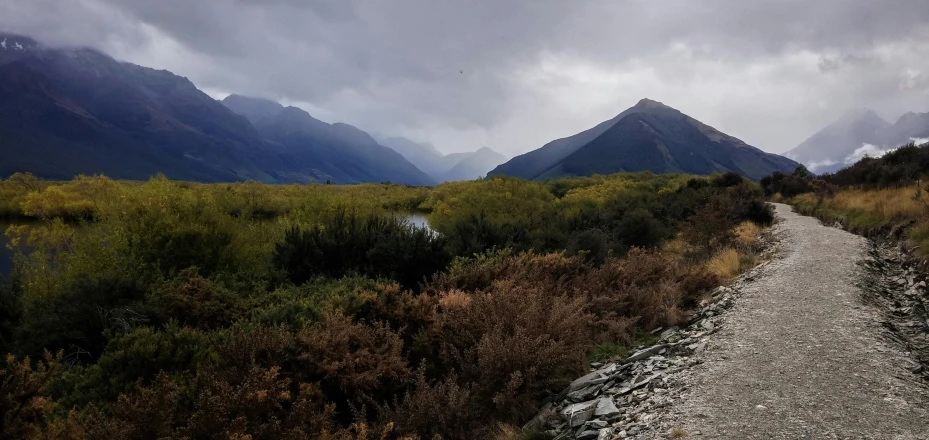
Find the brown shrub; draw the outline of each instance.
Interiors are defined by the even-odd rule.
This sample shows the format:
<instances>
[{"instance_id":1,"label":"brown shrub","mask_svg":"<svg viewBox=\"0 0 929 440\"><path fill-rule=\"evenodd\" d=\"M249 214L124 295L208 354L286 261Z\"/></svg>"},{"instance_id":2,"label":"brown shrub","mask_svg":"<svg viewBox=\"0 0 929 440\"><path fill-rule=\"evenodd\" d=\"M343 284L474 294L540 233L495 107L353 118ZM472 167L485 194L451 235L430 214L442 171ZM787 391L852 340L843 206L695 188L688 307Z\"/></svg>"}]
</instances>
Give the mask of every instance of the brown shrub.
<instances>
[{"instance_id":1,"label":"brown shrub","mask_svg":"<svg viewBox=\"0 0 929 440\"><path fill-rule=\"evenodd\" d=\"M590 345L587 328L590 317L584 310L582 300L569 298L563 295L552 295L533 287L522 286L512 281L497 281L488 292L473 294L469 305L458 303L453 307L440 308L437 313L434 336L440 347L440 363L446 371L458 371L462 382L470 384L475 404L468 417L487 417L498 420L517 421L536 410L535 404L546 393L564 385L565 373L570 374L583 368L584 354Z\"/></svg>"},{"instance_id":2,"label":"brown shrub","mask_svg":"<svg viewBox=\"0 0 929 440\"><path fill-rule=\"evenodd\" d=\"M183 432L187 437L225 439L229 438L250 439L311 439L336 431L334 421L334 406L326 403L318 388L312 384L302 383L293 390L291 381L280 377L278 367L267 369L255 368L241 383L230 383L217 379L209 374L197 398L196 407Z\"/></svg>"},{"instance_id":3,"label":"brown shrub","mask_svg":"<svg viewBox=\"0 0 929 440\"><path fill-rule=\"evenodd\" d=\"M730 210L725 200L715 196L709 202L698 209L695 213L680 224L679 228L682 238L694 246L694 248L711 254L716 250L729 244L733 240L732 230L736 223L728 214Z\"/></svg>"},{"instance_id":4,"label":"brown shrub","mask_svg":"<svg viewBox=\"0 0 929 440\"><path fill-rule=\"evenodd\" d=\"M34 367L28 356L20 361L10 354L5 357L5 365L0 371L0 438L37 438L48 425L48 418L55 404L48 396L46 389L54 378L63 371L62 360L63 353L52 354L46 351L44 360L37 361Z\"/></svg>"},{"instance_id":5,"label":"brown shrub","mask_svg":"<svg viewBox=\"0 0 929 440\"><path fill-rule=\"evenodd\" d=\"M633 248L625 258L610 258L598 267L584 262L580 257L554 253L541 255L528 252L520 254L478 258L470 262L459 260L449 272L436 278L436 282L426 289L433 292L447 288L439 303L451 301L448 297L457 289L472 292L488 292L495 283L483 281L491 277L479 274L483 270L489 270L497 280L506 280L521 288L534 290L552 296L566 296L579 299L591 317L589 329L591 337L597 341L617 341L631 343L638 329L650 329L660 326L678 324L683 318L680 305L695 303L700 293L716 285L714 276L672 260L658 252Z\"/></svg>"},{"instance_id":6,"label":"brown shrub","mask_svg":"<svg viewBox=\"0 0 929 440\"><path fill-rule=\"evenodd\" d=\"M299 384L295 389L289 380L281 378L277 368L266 369L254 368L238 384L221 379L224 375L209 371L201 373L196 380L199 391L193 400L191 411L186 413L182 387L173 379L162 373L151 387L139 387L131 394L124 394L104 412L92 405L82 414L72 413L69 417L72 426L80 426L77 438L115 440L144 438L259 439L345 439L352 438L347 431L338 429L334 422L334 406L326 403L318 388L309 384Z\"/></svg>"},{"instance_id":7,"label":"brown shrub","mask_svg":"<svg viewBox=\"0 0 929 440\"><path fill-rule=\"evenodd\" d=\"M699 302L701 295L718 286L721 281L720 277L708 270L704 264L692 264L690 265L683 265L679 276L681 289L683 293L681 305L686 308L691 308L696 306Z\"/></svg>"},{"instance_id":8,"label":"brown shrub","mask_svg":"<svg viewBox=\"0 0 929 440\"><path fill-rule=\"evenodd\" d=\"M481 291L490 288L495 281L503 279L513 280L520 284L525 283L552 291L558 291L566 286L573 279L589 270L590 266L586 264L583 259L577 256L566 256L563 252L543 254L537 254L531 251L513 255L508 250L495 253L481 255L474 259L458 259L450 267L448 272L439 274L425 290L430 293L436 294L457 289L469 292Z\"/></svg>"},{"instance_id":9,"label":"brown shrub","mask_svg":"<svg viewBox=\"0 0 929 440\"><path fill-rule=\"evenodd\" d=\"M572 295L584 298L588 309L595 317L593 322L596 341L619 341L631 343L637 327L648 330L660 326L677 324L682 318L678 308L684 296L680 283L681 273L679 264L669 260L657 252L633 248L626 258L611 258L598 268L572 283L573 289Z\"/></svg>"},{"instance_id":10,"label":"brown shrub","mask_svg":"<svg viewBox=\"0 0 929 440\"><path fill-rule=\"evenodd\" d=\"M472 415L473 408L477 404L469 388L458 384L458 378L453 375L431 384L421 372L412 390L405 395L402 400L391 407L381 408L379 419L384 426L395 424L398 433L417 436L421 438L430 439L438 436L445 439L475 439L484 426L483 421Z\"/></svg>"},{"instance_id":11,"label":"brown shrub","mask_svg":"<svg viewBox=\"0 0 929 440\"><path fill-rule=\"evenodd\" d=\"M293 373L309 382L319 382L329 398L340 404L361 405L370 402L386 402L401 394L414 377L402 352L403 342L399 334L383 324L375 323L370 324L354 323L347 317L340 315L328 315L322 323L305 329L295 335L300 364Z\"/></svg>"},{"instance_id":12,"label":"brown shrub","mask_svg":"<svg viewBox=\"0 0 929 440\"><path fill-rule=\"evenodd\" d=\"M398 283L388 283L378 282L374 291L366 291L361 293L359 303L351 310L353 317L357 320L368 322L382 322L395 329L403 329L405 334L413 334L429 324L432 318L433 312L437 300L434 296L414 294L411 290L403 290Z\"/></svg>"},{"instance_id":13,"label":"brown shrub","mask_svg":"<svg viewBox=\"0 0 929 440\"><path fill-rule=\"evenodd\" d=\"M445 309L456 308L465 308L470 306L472 301L471 295L461 290L452 290L439 295L438 306Z\"/></svg>"},{"instance_id":14,"label":"brown shrub","mask_svg":"<svg viewBox=\"0 0 929 440\"><path fill-rule=\"evenodd\" d=\"M216 339L212 347L218 355L213 369L221 372L231 380L242 376L237 376L248 372L255 367L262 367L269 368L273 366L287 364L296 357L295 337L284 325L252 328L242 326L236 326Z\"/></svg>"},{"instance_id":15,"label":"brown shrub","mask_svg":"<svg viewBox=\"0 0 929 440\"><path fill-rule=\"evenodd\" d=\"M122 394L115 403L108 405L107 412L92 404L80 415L72 412L68 419L77 419L82 435L88 439L115 440L146 438L162 438L175 436L177 432L175 427L178 417L178 409L181 399L181 392L177 383L165 374L160 374L151 387L138 386L132 394Z\"/></svg>"}]
</instances>

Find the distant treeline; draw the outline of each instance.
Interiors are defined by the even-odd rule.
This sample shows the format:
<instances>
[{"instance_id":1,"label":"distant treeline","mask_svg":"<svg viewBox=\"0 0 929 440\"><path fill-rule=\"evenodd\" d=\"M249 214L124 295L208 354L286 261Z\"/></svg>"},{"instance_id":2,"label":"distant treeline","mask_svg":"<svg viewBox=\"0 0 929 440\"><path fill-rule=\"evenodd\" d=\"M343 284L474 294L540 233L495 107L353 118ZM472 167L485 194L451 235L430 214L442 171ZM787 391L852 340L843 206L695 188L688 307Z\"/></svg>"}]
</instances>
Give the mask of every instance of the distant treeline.
<instances>
[{"instance_id":1,"label":"distant treeline","mask_svg":"<svg viewBox=\"0 0 929 440\"><path fill-rule=\"evenodd\" d=\"M877 158L866 157L853 164L834 173L815 176L804 168L798 168L792 175L776 172L764 178L760 182L768 195L779 194L789 197L808 192L829 190L834 187L856 187L864 189L871 189L910 185L929 177L929 144L917 145L911 143L893 150Z\"/></svg>"},{"instance_id":2,"label":"distant treeline","mask_svg":"<svg viewBox=\"0 0 929 440\"><path fill-rule=\"evenodd\" d=\"M784 198L802 213L817 216L828 224L840 223L849 230L869 235L892 235L910 242L924 258L929 258L929 187L929 144L915 145L911 143L889 152L878 158L863 158L856 163L833 174L815 176L800 167L792 174L775 173L762 179L760 183L769 197Z\"/></svg>"}]
</instances>

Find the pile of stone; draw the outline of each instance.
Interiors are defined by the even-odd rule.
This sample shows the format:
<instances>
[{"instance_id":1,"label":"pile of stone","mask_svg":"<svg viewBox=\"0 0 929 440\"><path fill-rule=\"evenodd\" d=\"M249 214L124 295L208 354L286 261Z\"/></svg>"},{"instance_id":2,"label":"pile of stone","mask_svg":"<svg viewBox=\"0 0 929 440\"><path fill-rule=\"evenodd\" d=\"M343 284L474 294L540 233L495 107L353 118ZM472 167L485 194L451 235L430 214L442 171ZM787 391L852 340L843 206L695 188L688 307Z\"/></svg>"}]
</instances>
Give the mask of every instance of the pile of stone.
<instances>
[{"instance_id":1,"label":"pile of stone","mask_svg":"<svg viewBox=\"0 0 929 440\"><path fill-rule=\"evenodd\" d=\"M660 410L671 404L679 393L684 390L679 373L701 361L695 356L705 350L709 335L717 331L719 314L732 305L738 291L727 287L715 288L685 328L674 327L655 331L660 341L652 346L642 347L626 359L605 364L591 363L591 372L573 382L523 428L527 430L547 432L559 440L575 439L582 440L605 440L617 438L635 438L646 432L656 429Z\"/></svg>"},{"instance_id":2,"label":"pile of stone","mask_svg":"<svg viewBox=\"0 0 929 440\"><path fill-rule=\"evenodd\" d=\"M914 255L912 251L889 243L872 243L869 253L870 258L864 261L865 275L862 286L868 300L880 306L884 311L883 326L889 330L895 339L904 344L919 362L911 367L912 371L929 381L929 372L925 367L929 362L929 294L927 294L927 282L925 260Z\"/></svg>"}]
</instances>

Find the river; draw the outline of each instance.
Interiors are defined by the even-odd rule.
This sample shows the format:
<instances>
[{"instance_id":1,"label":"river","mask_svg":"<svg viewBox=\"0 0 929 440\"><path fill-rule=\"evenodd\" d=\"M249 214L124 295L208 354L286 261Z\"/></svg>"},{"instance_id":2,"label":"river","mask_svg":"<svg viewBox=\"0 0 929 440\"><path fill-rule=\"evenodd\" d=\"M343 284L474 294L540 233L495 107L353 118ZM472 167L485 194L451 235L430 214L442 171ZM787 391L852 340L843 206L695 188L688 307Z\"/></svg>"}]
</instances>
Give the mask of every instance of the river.
<instances>
[{"instance_id":1,"label":"river","mask_svg":"<svg viewBox=\"0 0 929 440\"><path fill-rule=\"evenodd\" d=\"M432 230L428 222L428 218L425 214L417 213L403 213L402 216L411 224L418 227L427 229Z\"/></svg>"}]
</instances>

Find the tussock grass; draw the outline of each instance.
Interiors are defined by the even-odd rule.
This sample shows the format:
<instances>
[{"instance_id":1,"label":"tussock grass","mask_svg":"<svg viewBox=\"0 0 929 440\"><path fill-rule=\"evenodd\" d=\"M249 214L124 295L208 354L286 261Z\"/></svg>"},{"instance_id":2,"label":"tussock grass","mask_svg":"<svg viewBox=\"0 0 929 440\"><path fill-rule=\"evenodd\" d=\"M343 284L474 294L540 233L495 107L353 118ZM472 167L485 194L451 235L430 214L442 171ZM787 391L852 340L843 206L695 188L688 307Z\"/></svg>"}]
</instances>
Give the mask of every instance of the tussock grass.
<instances>
[{"instance_id":1,"label":"tussock grass","mask_svg":"<svg viewBox=\"0 0 929 440\"><path fill-rule=\"evenodd\" d=\"M802 194L792 199L791 203L795 204L805 212L811 212L815 211L822 215L830 215L835 218L843 218L850 228L869 228L887 226L908 221L925 219L929 213L929 209L926 204L915 199L916 191L914 187L875 190L848 190L837 192L834 197L820 200L815 194ZM924 201L929 202L929 196L923 194Z\"/></svg>"},{"instance_id":2,"label":"tussock grass","mask_svg":"<svg viewBox=\"0 0 929 440\"><path fill-rule=\"evenodd\" d=\"M762 228L755 223L750 221L745 221L738 225L734 230L735 237L738 243L746 246L750 246L756 243L761 232Z\"/></svg>"},{"instance_id":3,"label":"tussock grass","mask_svg":"<svg viewBox=\"0 0 929 440\"><path fill-rule=\"evenodd\" d=\"M874 229L882 229L889 230L896 227L908 226L904 236L919 248L918 252L924 257L929 257L929 194L923 192L920 199L916 197L917 193L915 186L874 190L845 190L836 192L832 198L820 198L814 194L801 194L788 201L798 208L799 212L815 216L828 223L838 220L847 228L854 232L867 232Z\"/></svg>"},{"instance_id":4,"label":"tussock grass","mask_svg":"<svg viewBox=\"0 0 929 440\"><path fill-rule=\"evenodd\" d=\"M707 263L707 270L723 279L731 278L739 273L741 266L740 255L735 249L729 248L725 248L712 257Z\"/></svg>"},{"instance_id":5,"label":"tussock grass","mask_svg":"<svg viewBox=\"0 0 929 440\"><path fill-rule=\"evenodd\" d=\"M682 258L693 251L693 246L689 244L682 238L680 236L667 240L662 244L661 251L663 254L677 258Z\"/></svg>"}]
</instances>

